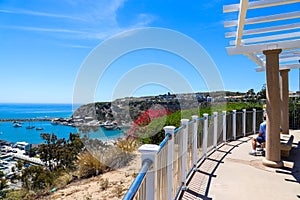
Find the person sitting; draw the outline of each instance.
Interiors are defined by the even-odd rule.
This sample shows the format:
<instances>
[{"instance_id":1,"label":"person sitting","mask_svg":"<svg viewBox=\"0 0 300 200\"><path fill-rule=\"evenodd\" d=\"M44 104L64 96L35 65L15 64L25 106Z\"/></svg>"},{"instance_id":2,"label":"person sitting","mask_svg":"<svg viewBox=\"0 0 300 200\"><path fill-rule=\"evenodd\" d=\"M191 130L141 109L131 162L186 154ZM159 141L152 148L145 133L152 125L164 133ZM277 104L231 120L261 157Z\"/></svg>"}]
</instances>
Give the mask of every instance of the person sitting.
<instances>
[{"instance_id":1,"label":"person sitting","mask_svg":"<svg viewBox=\"0 0 300 200\"><path fill-rule=\"evenodd\" d=\"M248 153L251 155L256 155L256 152L257 142L261 145L263 143L265 143L266 139L266 117L264 114L264 120L260 125L259 131L258 135L252 138L252 150Z\"/></svg>"}]
</instances>

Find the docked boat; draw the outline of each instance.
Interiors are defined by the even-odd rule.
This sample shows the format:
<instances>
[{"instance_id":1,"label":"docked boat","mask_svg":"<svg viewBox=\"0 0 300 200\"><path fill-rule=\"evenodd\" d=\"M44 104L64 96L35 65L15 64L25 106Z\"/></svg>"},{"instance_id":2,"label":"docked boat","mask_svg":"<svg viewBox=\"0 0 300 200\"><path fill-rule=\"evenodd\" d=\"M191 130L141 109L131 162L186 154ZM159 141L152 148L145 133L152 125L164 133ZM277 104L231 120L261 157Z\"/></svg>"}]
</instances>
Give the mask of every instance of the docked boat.
<instances>
[{"instance_id":1,"label":"docked boat","mask_svg":"<svg viewBox=\"0 0 300 200\"><path fill-rule=\"evenodd\" d=\"M13 127L18 128L23 126L19 123L14 123Z\"/></svg>"},{"instance_id":2,"label":"docked boat","mask_svg":"<svg viewBox=\"0 0 300 200\"><path fill-rule=\"evenodd\" d=\"M34 129L35 127L36 126L32 126L28 125L30 126L26 126L26 129Z\"/></svg>"},{"instance_id":3,"label":"docked boat","mask_svg":"<svg viewBox=\"0 0 300 200\"><path fill-rule=\"evenodd\" d=\"M51 123L51 125L57 125L60 124L56 121L52 120Z\"/></svg>"},{"instance_id":4,"label":"docked boat","mask_svg":"<svg viewBox=\"0 0 300 200\"><path fill-rule=\"evenodd\" d=\"M120 130L120 126L119 128L116 124L109 124L102 126L107 130Z\"/></svg>"}]
</instances>

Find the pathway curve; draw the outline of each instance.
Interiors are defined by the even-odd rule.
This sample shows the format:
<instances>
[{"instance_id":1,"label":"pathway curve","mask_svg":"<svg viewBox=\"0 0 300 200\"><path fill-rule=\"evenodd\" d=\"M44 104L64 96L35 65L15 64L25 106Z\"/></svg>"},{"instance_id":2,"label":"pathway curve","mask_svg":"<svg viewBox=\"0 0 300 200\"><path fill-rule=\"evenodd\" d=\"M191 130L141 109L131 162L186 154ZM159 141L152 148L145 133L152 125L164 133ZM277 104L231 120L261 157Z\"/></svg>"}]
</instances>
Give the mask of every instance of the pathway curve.
<instances>
[{"instance_id":1,"label":"pathway curve","mask_svg":"<svg viewBox=\"0 0 300 200\"><path fill-rule=\"evenodd\" d=\"M237 199L242 200L259 198L260 199L284 199L289 200L296 199L300 199L300 131L290 131L295 137L292 151L290 157L283 159L284 163L284 168L278 169L270 168L262 165L263 156L252 156L248 154L251 144L251 137L245 137L228 143L221 146L215 151L208 156L208 158L201 162L191 177L187 185L189 189L181 194L180 199L190 200L195 199L202 199L206 200L210 199L233 200Z\"/></svg>"}]
</instances>

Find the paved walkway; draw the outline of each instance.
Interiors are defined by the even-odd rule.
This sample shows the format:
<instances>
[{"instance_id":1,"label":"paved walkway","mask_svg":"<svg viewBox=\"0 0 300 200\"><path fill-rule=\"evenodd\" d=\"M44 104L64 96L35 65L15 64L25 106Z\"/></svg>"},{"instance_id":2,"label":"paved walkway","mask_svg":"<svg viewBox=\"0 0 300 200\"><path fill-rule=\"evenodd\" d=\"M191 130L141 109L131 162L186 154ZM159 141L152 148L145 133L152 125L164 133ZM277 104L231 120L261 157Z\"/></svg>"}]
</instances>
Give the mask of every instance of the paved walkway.
<instances>
[{"instance_id":1,"label":"paved walkway","mask_svg":"<svg viewBox=\"0 0 300 200\"><path fill-rule=\"evenodd\" d=\"M251 137L245 137L229 143L222 146L205 160L200 165L188 183L188 190L182 194L181 199L191 200L194 199L234 200L236 199L240 200L257 199L287 200L300 199L300 130L289 132L295 136L292 149L289 158L283 159L284 163L284 167L279 169L271 168L262 165L263 156L252 156L248 154L251 144Z\"/></svg>"}]
</instances>

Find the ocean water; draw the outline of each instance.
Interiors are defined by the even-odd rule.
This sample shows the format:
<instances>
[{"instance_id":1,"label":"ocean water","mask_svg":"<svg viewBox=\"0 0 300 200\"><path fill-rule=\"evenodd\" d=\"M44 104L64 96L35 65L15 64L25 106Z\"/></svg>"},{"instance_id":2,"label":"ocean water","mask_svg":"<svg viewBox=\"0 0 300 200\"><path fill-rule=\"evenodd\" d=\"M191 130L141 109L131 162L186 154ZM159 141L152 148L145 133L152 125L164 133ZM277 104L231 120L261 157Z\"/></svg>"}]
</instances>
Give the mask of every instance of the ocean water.
<instances>
[{"instance_id":1,"label":"ocean water","mask_svg":"<svg viewBox=\"0 0 300 200\"><path fill-rule=\"evenodd\" d=\"M1 104L0 105L0 119L21 119L28 118L46 118L65 117L69 117L72 115L73 111L73 105L71 104L15 104L3 103ZM78 105L74 105L74 110L79 107Z\"/></svg>"},{"instance_id":2,"label":"ocean water","mask_svg":"<svg viewBox=\"0 0 300 200\"><path fill-rule=\"evenodd\" d=\"M23 122L22 127L14 128L12 122L0 122L0 140L5 140L10 142L14 142L23 141L33 144L38 144L44 142L39 135L42 133L55 133L58 138L64 138L68 139L70 133L78 133L80 132L77 128L69 126L57 125L52 125L50 121L34 121L30 122ZM0 104L0 119L17 119L40 118L48 118L71 117L73 110L79 106L74 106L74 109L72 104ZM124 130L114 130L108 131L103 128L99 127L99 129L95 132L91 130L89 133L82 134L82 136L85 135L90 138L102 140L104 141L113 140L124 136ZM29 129L25 129L28 125L43 128L43 130Z\"/></svg>"}]
</instances>

